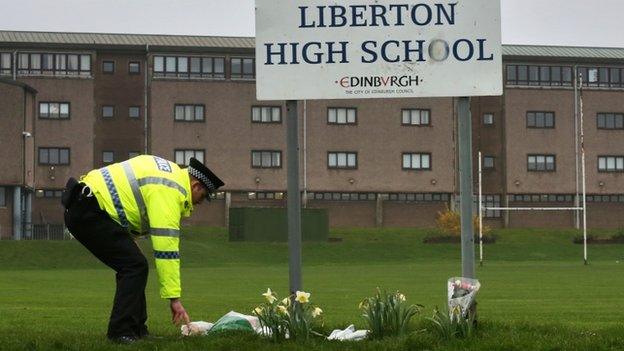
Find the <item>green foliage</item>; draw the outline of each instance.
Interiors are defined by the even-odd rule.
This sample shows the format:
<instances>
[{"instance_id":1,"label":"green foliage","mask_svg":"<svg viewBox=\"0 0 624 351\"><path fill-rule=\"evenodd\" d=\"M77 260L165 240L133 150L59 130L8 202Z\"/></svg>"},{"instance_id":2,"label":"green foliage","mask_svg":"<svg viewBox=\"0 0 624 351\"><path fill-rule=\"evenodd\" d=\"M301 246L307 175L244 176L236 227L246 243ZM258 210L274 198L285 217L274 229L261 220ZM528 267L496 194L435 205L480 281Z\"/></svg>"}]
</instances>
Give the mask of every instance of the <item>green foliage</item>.
<instances>
[{"instance_id":1,"label":"green foliage","mask_svg":"<svg viewBox=\"0 0 624 351\"><path fill-rule=\"evenodd\" d=\"M435 309L432 318L427 318L431 323L432 327L441 338L448 340L455 338L468 338L473 336L475 331L475 319L473 314L468 310L466 319L462 315L461 308L457 307L450 312L448 311L443 311L437 308Z\"/></svg>"},{"instance_id":2,"label":"green foliage","mask_svg":"<svg viewBox=\"0 0 624 351\"><path fill-rule=\"evenodd\" d=\"M408 330L410 320L421 311L423 305L408 305L405 296L397 291L394 293L388 293L377 288L377 292L374 296L366 298L360 303L359 307L363 312L362 316L366 322L370 331L369 337L373 339L381 339L388 336L401 336L406 334Z\"/></svg>"}]
</instances>

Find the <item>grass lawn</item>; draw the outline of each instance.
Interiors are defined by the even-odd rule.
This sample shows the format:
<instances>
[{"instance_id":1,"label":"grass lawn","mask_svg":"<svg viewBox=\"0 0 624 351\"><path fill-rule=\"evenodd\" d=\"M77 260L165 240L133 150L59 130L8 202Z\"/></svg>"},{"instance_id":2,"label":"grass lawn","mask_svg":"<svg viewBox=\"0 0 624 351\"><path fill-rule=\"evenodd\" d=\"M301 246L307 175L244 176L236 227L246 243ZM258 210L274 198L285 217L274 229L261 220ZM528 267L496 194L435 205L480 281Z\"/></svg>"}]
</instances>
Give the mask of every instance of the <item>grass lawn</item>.
<instances>
[{"instance_id":1,"label":"grass lawn","mask_svg":"<svg viewBox=\"0 0 624 351\"><path fill-rule=\"evenodd\" d=\"M576 231L530 230L497 230L498 242L485 247L486 263L476 271L483 287L479 294L479 329L476 337L465 340L441 341L422 317L430 317L435 306L444 306L446 297L446 279L461 273L459 244L421 244L426 231L407 229L359 230L333 230L331 236L343 238L339 243L305 243L303 251L303 289L312 293L312 301L324 309L325 332L352 324L364 328L357 305L365 297L373 294L377 286L403 292L410 302L426 305L422 315L413 322L414 332L407 337L351 343L329 342L317 340L302 344L288 342L277 345L252 335L181 338L178 328L171 325L168 304L159 299L155 271L150 272L148 286L148 325L152 334L163 335L162 339L141 342L129 347L110 344L104 337L114 290L114 275L75 241L0 242L0 349L21 350L111 350L115 349L168 350L251 350L295 349L308 350L407 350L624 350L624 245L597 245L589 247L589 266L582 265L582 246L571 243ZM262 294L269 286L283 297L288 288L288 266L287 245L282 243L229 243L224 229L188 227L182 240L182 257L183 303L193 320L214 321L230 310L248 314L262 299ZM148 257L152 253L147 240L140 243Z\"/></svg>"}]
</instances>

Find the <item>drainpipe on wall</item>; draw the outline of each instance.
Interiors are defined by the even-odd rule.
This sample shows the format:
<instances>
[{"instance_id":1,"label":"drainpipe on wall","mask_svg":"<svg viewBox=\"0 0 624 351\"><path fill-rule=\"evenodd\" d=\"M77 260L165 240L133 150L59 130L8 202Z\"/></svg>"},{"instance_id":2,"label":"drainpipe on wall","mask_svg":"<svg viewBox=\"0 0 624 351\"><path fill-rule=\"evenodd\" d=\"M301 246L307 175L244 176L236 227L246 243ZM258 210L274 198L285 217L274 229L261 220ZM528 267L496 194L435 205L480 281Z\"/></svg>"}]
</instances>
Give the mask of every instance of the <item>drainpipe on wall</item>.
<instances>
[{"instance_id":1,"label":"drainpipe on wall","mask_svg":"<svg viewBox=\"0 0 624 351\"><path fill-rule=\"evenodd\" d=\"M13 193L13 236L14 240L21 240L22 226L22 202L21 204L22 197L21 190L22 190L20 186L15 186Z\"/></svg>"},{"instance_id":2,"label":"drainpipe on wall","mask_svg":"<svg viewBox=\"0 0 624 351\"><path fill-rule=\"evenodd\" d=\"M149 150L148 145L148 86L149 64L149 44L146 44L145 51L146 51L144 65L144 72L145 76L144 81L144 154L148 154Z\"/></svg>"},{"instance_id":3,"label":"drainpipe on wall","mask_svg":"<svg viewBox=\"0 0 624 351\"><path fill-rule=\"evenodd\" d=\"M302 204L305 209L307 206L307 100L303 100L303 202Z\"/></svg>"},{"instance_id":4,"label":"drainpipe on wall","mask_svg":"<svg viewBox=\"0 0 624 351\"><path fill-rule=\"evenodd\" d=\"M17 61L18 56L17 51L14 51L13 54L13 71L12 69L13 76L13 80L16 80L17 76Z\"/></svg>"}]
</instances>

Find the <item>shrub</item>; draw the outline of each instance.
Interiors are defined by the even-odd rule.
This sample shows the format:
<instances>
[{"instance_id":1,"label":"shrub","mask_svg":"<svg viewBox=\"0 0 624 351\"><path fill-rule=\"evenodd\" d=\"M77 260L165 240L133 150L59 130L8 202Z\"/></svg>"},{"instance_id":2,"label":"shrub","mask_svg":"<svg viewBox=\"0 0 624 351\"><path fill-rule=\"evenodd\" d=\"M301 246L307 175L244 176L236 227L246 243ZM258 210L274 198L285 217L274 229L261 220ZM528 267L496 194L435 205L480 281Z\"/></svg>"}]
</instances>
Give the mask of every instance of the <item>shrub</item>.
<instances>
[{"instance_id":1,"label":"shrub","mask_svg":"<svg viewBox=\"0 0 624 351\"><path fill-rule=\"evenodd\" d=\"M445 210L437 213L436 223L438 230L444 234L449 235L461 235L461 220L460 213L449 209L448 206ZM479 220L478 216L473 216L473 227L476 234L479 230ZM488 235L492 229L484 224L483 229L483 235Z\"/></svg>"},{"instance_id":2,"label":"shrub","mask_svg":"<svg viewBox=\"0 0 624 351\"><path fill-rule=\"evenodd\" d=\"M448 340L454 338L464 338L473 337L475 330L475 319L474 314L468 311L466 319L462 317L461 309L458 305L455 309L450 312L440 310L436 308L432 317L426 319L431 322L433 328L441 338Z\"/></svg>"},{"instance_id":3,"label":"shrub","mask_svg":"<svg viewBox=\"0 0 624 351\"><path fill-rule=\"evenodd\" d=\"M394 293L388 293L377 288L377 292L374 296L366 298L360 303L359 307L363 312L362 316L365 320L368 326L369 331L369 337L373 339L380 339L389 336L401 336L406 334L408 330L410 320L421 311L423 305L408 305L405 296L397 291Z\"/></svg>"}]
</instances>

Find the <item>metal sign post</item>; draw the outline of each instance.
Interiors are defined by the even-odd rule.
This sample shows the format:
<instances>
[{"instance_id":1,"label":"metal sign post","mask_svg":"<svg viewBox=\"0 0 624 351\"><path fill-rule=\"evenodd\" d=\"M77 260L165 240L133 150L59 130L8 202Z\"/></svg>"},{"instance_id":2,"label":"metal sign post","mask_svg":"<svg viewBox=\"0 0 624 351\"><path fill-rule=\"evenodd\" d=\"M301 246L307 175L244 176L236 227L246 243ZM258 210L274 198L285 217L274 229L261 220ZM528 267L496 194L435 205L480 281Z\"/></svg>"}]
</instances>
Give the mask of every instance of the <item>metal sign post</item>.
<instances>
[{"instance_id":1,"label":"metal sign post","mask_svg":"<svg viewBox=\"0 0 624 351\"><path fill-rule=\"evenodd\" d=\"M290 292L294 293L302 288L301 275L301 244L302 240L301 227L301 203L299 181L299 149L298 126L298 103L295 99L286 101L287 111L287 204L288 226L289 266L289 284Z\"/></svg>"},{"instance_id":2,"label":"metal sign post","mask_svg":"<svg viewBox=\"0 0 624 351\"><path fill-rule=\"evenodd\" d=\"M467 97L460 97L458 103L458 112L459 154L460 198L461 220L461 242L462 264L462 277L475 278L474 236L473 233L473 212L472 153L472 128L470 106L470 99Z\"/></svg>"}]
</instances>

